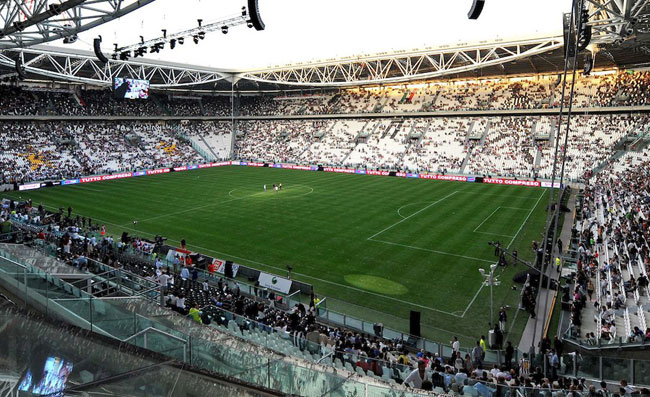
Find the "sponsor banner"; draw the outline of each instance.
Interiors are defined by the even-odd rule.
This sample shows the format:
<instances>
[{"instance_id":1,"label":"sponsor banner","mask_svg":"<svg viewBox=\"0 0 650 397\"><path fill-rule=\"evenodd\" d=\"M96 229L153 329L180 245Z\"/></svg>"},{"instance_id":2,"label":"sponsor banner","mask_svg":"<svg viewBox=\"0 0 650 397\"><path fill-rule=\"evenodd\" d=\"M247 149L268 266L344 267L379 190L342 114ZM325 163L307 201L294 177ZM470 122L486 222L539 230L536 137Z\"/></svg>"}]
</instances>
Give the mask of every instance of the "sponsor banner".
<instances>
[{"instance_id":1,"label":"sponsor banner","mask_svg":"<svg viewBox=\"0 0 650 397\"><path fill-rule=\"evenodd\" d=\"M212 163L208 163L206 164L199 164L198 167L200 169L209 168L213 167Z\"/></svg>"},{"instance_id":2,"label":"sponsor banner","mask_svg":"<svg viewBox=\"0 0 650 397\"><path fill-rule=\"evenodd\" d=\"M180 167L173 167L174 171L178 172L187 170L187 166L184 166Z\"/></svg>"},{"instance_id":3,"label":"sponsor banner","mask_svg":"<svg viewBox=\"0 0 650 397\"><path fill-rule=\"evenodd\" d=\"M551 187L551 182L541 182L541 187L547 188ZM554 188L559 188L561 187L560 182L555 182L553 185Z\"/></svg>"},{"instance_id":4,"label":"sponsor banner","mask_svg":"<svg viewBox=\"0 0 650 397\"><path fill-rule=\"evenodd\" d=\"M280 167L276 167L279 165L277 164L276 163L275 167L280 168L298 170L302 170L307 171L316 170L319 168L317 167L301 165L281 164L280 163Z\"/></svg>"},{"instance_id":5,"label":"sponsor banner","mask_svg":"<svg viewBox=\"0 0 650 397\"><path fill-rule=\"evenodd\" d=\"M319 168L316 166L311 166L310 169L311 167L311 171L318 171Z\"/></svg>"},{"instance_id":6,"label":"sponsor banner","mask_svg":"<svg viewBox=\"0 0 650 397\"><path fill-rule=\"evenodd\" d=\"M329 167L325 167L324 170L326 172L345 173L351 174L355 173L355 169L339 168Z\"/></svg>"},{"instance_id":7,"label":"sponsor banner","mask_svg":"<svg viewBox=\"0 0 650 397\"><path fill-rule=\"evenodd\" d=\"M86 183L102 181L102 176L93 176L91 177L84 177L80 178L80 183Z\"/></svg>"},{"instance_id":8,"label":"sponsor banner","mask_svg":"<svg viewBox=\"0 0 650 397\"><path fill-rule=\"evenodd\" d=\"M128 172L130 173L122 173L110 175L107 175L101 176L101 181L128 178L132 177L132 173Z\"/></svg>"},{"instance_id":9,"label":"sponsor banner","mask_svg":"<svg viewBox=\"0 0 650 397\"><path fill-rule=\"evenodd\" d=\"M146 171L135 171L137 172L133 172L133 177L145 176L146 175Z\"/></svg>"},{"instance_id":10,"label":"sponsor banner","mask_svg":"<svg viewBox=\"0 0 650 397\"><path fill-rule=\"evenodd\" d=\"M225 261L218 259L214 259L212 266L209 267L209 269L214 270L214 274L211 270L211 273L214 275L218 274L225 275ZM234 263L232 264L232 268L233 278L235 278L236 277L240 266L239 264Z\"/></svg>"},{"instance_id":11,"label":"sponsor banner","mask_svg":"<svg viewBox=\"0 0 650 397\"><path fill-rule=\"evenodd\" d=\"M419 178L422 179L437 179L437 175L429 174L419 174Z\"/></svg>"},{"instance_id":12,"label":"sponsor banner","mask_svg":"<svg viewBox=\"0 0 650 397\"><path fill-rule=\"evenodd\" d=\"M467 182L474 182L476 181L475 177L467 177Z\"/></svg>"},{"instance_id":13,"label":"sponsor banner","mask_svg":"<svg viewBox=\"0 0 650 397\"><path fill-rule=\"evenodd\" d=\"M80 179L68 179L70 180L65 180L61 181L61 185L71 185L80 183Z\"/></svg>"},{"instance_id":14,"label":"sponsor banner","mask_svg":"<svg viewBox=\"0 0 650 397\"><path fill-rule=\"evenodd\" d=\"M197 169L199 168L198 165L188 165L187 168L189 170Z\"/></svg>"},{"instance_id":15,"label":"sponsor banner","mask_svg":"<svg viewBox=\"0 0 650 397\"><path fill-rule=\"evenodd\" d=\"M261 271L258 279L260 286L274 290L280 292L284 294L288 294L292 285L292 281L288 279L270 274Z\"/></svg>"},{"instance_id":16,"label":"sponsor banner","mask_svg":"<svg viewBox=\"0 0 650 397\"><path fill-rule=\"evenodd\" d=\"M190 254L192 252L190 251L179 248L174 248L176 249L170 249L167 254L165 259L171 263L173 263L175 256L178 255L182 260L183 261L185 260L185 256Z\"/></svg>"},{"instance_id":17,"label":"sponsor banner","mask_svg":"<svg viewBox=\"0 0 650 397\"><path fill-rule=\"evenodd\" d=\"M29 184L25 184L18 187L20 191L29 190L39 189L41 186L41 184L39 183L33 183Z\"/></svg>"},{"instance_id":18,"label":"sponsor banner","mask_svg":"<svg viewBox=\"0 0 650 397\"><path fill-rule=\"evenodd\" d=\"M409 173L407 173L406 177L409 178L419 178L419 174Z\"/></svg>"},{"instance_id":19,"label":"sponsor banner","mask_svg":"<svg viewBox=\"0 0 650 397\"><path fill-rule=\"evenodd\" d=\"M217 162L211 163L211 166L214 167L226 166L231 165L231 162L229 161L224 161L222 162ZM237 164L232 164L235 165ZM233 161L232 163L234 163Z\"/></svg>"},{"instance_id":20,"label":"sponsor banner","mask_svg":"<svg viewBox=\"0 0 650 397\"><path fill-rule=\"evenodd\" d=\"M281 164L273 164L272 167L275 168L283 168L283 165ZM285 168L289 168L291 167L287 167Z\"/></svg>"},{"instance_id":21,"label":"sponsor banner","mask_svg":"<svg viewBox=\"0 0 650 397\"><path fill-rule=\"evenodd\" d=\"M233 160L232 165L245 166L249 165L248 164L248 162L240 161L234 161Z\"/></svg>"},{"instance_id":22,"label":"sponsor banner","mask_svg":"<svg viewBox=\"0 0 650 397\"><path fill-rule=\"evenodd\" d=\"M467 181L467 177L466 176L452 175L436 175L436 179L440 180L453 181L458 181L465 182Z\"/></svg>"},{"instance_id":23,"label":"sponsor banner","mask_svg":"<svg viewBox=\"0 0 650 397\"><path fill-rule=\"evenodd\" d=\"M249 162L245 165L249 166L256 167L264 167L264 163L256 162ZM244 165L243 163L242 165Z\"/></svg>"},{"instance_id":24,"label":"sponsor banner","mask_svg":"<svg viewBox=\"0 0 650 397\"><path fill-rule=\"evenodd\" d=\"M519 186L526 186L537 187L541 186L540 181L518 180L511 179L493 178L484 178L483 183L492 184L501 184Z\"/></svg>"},{"instance_id":25,"label":"sponsor banner","mask_svg":"<svg viewBox=\"0 0 650 397\"><path fill-rule=\"evenodd\" d=\"M163 168L165 169L159 169L145 171L147 175L152 175L168 173L170 172L170 169L168 168Z\"/></svg>"},{"instance_id":26,"label":"sponsor banner","mask_svg":"<svg viewBox=\"0 0 650 397\"><path fill-rule=\"evenodd\" d=\"M366 170L364 169L359 169L355 170L356 175L357 174L361 174L365 175L366 174Z\"/></svg>"},{"instance_id":27,"label":"sponsor banner","mask_svg":"<svg viewBox=\"0 0 650 397\"><path fill-rule=\"evenodd\" d=\"M390 173L387 171L381 171L371 170L367 170L366 173L368 175L373 175L388 176Z\"/></svg>"}]
</instances>

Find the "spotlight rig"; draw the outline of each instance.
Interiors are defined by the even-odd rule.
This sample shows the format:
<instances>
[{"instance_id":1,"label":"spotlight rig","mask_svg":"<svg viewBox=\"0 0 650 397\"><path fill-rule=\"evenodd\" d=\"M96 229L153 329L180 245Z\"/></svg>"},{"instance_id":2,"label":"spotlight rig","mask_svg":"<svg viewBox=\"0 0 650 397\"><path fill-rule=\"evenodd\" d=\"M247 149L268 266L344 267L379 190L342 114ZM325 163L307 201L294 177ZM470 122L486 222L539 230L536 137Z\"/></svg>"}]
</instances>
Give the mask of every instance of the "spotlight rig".
<instances>
[{"instance_id":1,"label":"spotlight rig","mask_svg":"<svg viewBox=\"0 0 650 397\"><path fill-rule=\"evenodd\" d=\"M122 61L128 59L133 51L133 57L143 56L149 49L149 53L158 53L164 48L165 43L169 43L169 47L173 50L177 45L183 45L185 38L191 39L196 44L205 39L206 34L210 32L220 31L224 34L227 34L231 28L242 25L259 30L264 30L265 26L259 14L258 4L258 0L247 0L248 7L242 7L241 12L235 16L227 17L214 23L204 24L202 19L197 19L197 26L191 29L168 35L166 29L162 29L163 36L157 38L145 41L141 35L139 43L122 47L115 46L112 56L113 60L119 57Z\"/></svg>"}]
</instances>

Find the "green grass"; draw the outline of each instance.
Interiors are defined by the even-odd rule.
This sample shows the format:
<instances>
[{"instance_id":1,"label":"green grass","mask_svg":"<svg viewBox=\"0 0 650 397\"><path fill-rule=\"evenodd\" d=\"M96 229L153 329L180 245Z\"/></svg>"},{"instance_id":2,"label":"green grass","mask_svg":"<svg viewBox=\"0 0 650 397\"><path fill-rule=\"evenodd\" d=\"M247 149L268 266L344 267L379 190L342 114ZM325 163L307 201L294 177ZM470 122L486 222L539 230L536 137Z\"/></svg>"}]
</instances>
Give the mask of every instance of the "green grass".
<instances>
[{"instance_id":1,"label":"green grass","mask_svg":"<svg viewBox=\"0 0 650 397\"><path fill-rule=\"evenodd\" d=\"M29 192L12 193L55 208L71 205L74 213L91 217L95 223L104 223L111 234L118 235L123 231L147 237L162 233L173 244L184 238L194 250L284 276L287 264L292 266L294 278L314 285L316 294L328 297L328 308L372 321L382 321L387 326L408 332L409 310L422 311L422 332L426 337L447 343L456 334L464 346L472 345L475 338L487 332L490 313L489 288L481 288L480 268L487 268L496 259L487 241L496 240L519 250L520 257L531 258L530 241L539 239L544 227L547 190L533 188L436 181L233 166L147 177L52 188ZM520 291L511 289L513 274L525 269L520 265L506 268L500 276L502 284L494 288L495 315L501 305L510 304L509 318L514 319ZM521 312L508 339L517 344L526 316ZM278 194L271 191L272 184L281 182L285 188ZM262 190L264 183L270 188L265 194Z\"/></svg>"}]
</instances>

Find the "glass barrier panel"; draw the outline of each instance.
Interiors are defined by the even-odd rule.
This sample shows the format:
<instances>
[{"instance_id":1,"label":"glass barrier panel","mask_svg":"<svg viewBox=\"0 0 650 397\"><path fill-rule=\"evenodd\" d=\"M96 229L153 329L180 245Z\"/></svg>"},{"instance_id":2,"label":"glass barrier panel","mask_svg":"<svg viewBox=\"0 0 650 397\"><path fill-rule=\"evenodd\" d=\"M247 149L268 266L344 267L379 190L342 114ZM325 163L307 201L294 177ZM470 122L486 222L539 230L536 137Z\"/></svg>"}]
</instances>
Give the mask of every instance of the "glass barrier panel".
<instances>
[{"instance_id":1,"label":"glass barrier panel","mask_svg":"<svg viewBox=\"0 0 650 397\"><path fill-rule=\"evenodd\" d=\"M615 382L618 382L622 379L629 379L631 373L629 365L630 365L630 360L624 359L607 358L602 358L602 369L603 379Z\"/></svg>"},{"instance_id":2,"label":"glass barrier panel","mask_svg":"<svg viewBox=\"0 0 650 397\"><path fill-rule=\"evenodd\" d=\"M350 327L358 330L362 329L362 321L358 319L345 316L345 325L348 327Z\"/></svg>"},{"instance_id":3,"label":"glass barrier panel","mask_svg":"<svg viewBox=\"0 0 650 397\"><path fill-rule=\"evenodd\" d=\"M600 378L600 368L599 370L600 361L599 357L587 356L576 357L576 362L575 364L577 368L577 373L579 377L591 378L598 379Z\"/></svg>"},{"instance_id":4,"label":"glass barrier panel","mask_svg":"<svg viewBox=\"0 0 650 397\"><path fill-rule=\"evenodd\" d=\"M634 365L634 384L650 385L650 361L635 360Z\"/></svg>"},{"instance_id":5,"label":"glass barrier panel","mask_svg":"<svg viewBox=\"0 0 650 397\"><path fill-rule=\"evenodd\" d=\"M328 311L328 320L337 324L339 324L343 325L345 322L345 316L338 313L332 311Z\"/></svg>"},{"instance_id":6,"label":"glass barrier panel","mask_svg":"<svg viewBox=\"0 0 650 397\"><path fill-rule=\"evenodd\" d=\"M97 299L92 299L93 321L93 326L98 328L118 339L122 340L136 333L136 323L134 313L129 312L117 306L112 304L111 300Z\"/></svg>"}]
</instances>

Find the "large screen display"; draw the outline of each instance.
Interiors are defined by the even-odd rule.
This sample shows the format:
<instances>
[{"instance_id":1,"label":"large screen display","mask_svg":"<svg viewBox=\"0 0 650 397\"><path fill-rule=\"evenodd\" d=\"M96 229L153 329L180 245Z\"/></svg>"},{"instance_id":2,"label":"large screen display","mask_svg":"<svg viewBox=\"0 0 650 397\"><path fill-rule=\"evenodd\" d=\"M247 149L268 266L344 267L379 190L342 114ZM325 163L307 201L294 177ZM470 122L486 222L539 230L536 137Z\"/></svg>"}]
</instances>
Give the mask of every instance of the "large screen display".
<instances>
[{"instance_id":1,"label":"large screen display","mask_svg":"<svg viewBox=\"0 0 650 397\"><path fill-rule=\"evenodd\" d=\"M21 381L18 387L19 391L29 392L40 395L59 396L63 396L63 392L67 381L73 369L72 363L68 362L61 358L57 357L48 357L45 362L43 371L39 380L34 378L40 374L35 375L28 369Z\"/></svg>"},{"instance_id":2,"label":"large screen display","mask_svg":"<svg viewBox=\"0 0 650 397\"><path fill-rule=\"evenodd\" d=\"M147 99L149 95L149 88L150 84L149 80L140 80L121 78L114 78L114 93L116 98L137 99Z\"/></svg>"}]
</instances>

